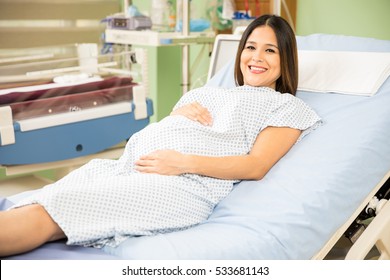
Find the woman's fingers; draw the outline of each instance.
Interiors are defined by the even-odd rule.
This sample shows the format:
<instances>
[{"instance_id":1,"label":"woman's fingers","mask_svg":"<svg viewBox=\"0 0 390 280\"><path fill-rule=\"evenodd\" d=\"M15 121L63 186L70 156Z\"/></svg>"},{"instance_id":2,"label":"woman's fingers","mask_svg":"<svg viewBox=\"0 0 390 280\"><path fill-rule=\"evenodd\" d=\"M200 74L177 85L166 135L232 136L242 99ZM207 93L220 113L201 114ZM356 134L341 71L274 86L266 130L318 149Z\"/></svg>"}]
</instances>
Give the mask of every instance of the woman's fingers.
<instances>
[{"instance_id":1,"label":"woman's fingers","mask_svg":"<svg viewBox=\"0 0 390 280\"><path fill-rule=\"evenodd\" d=\"M135 161L135 169L140 172L145 173L156 173L156 159L150 159L152 158L148 155L144 156L141 156L139 160Z\"/></svg>"},{"instance_id":2,"label":"woman's fingers","mask_svg":"<svg viewBox=\"0 0 390 280\"><path fill-rule=\"evenodd\" d=\"M144 173L155 173L163 175L179 175L183 173L182 168L183 162L182 158L182 154L176 151L172 150L158 150L142 156L138 159L140 160L135 161L135 170Z\"/></svg>"},{"instance_id":3,"label":"woman's fingers","mask_svg":"<svg viewBox=\"0 0 390 280\"><path fill-rule=\"evenodd\" d=\"M204 107L197 102L193 102L177 109L170 114L173 115L181 115L186 117L191 120L196 121L204 125L211 125L212 123L212 118L210 112Z\"/></svg>"},{"instance_id":4,"label":"woman's fingers","mask_svg":"<svg viewBox=\"0 0 390 280\"><path fill-rule=\"evenodd\" d=\"M192 120L197 121L204 125L211 125L212 121L211 115L207 109L199 104L198 102L193 102L195 103L191 103L192 110L191 111L191 116Z\"/></svg>"}]
</instances>

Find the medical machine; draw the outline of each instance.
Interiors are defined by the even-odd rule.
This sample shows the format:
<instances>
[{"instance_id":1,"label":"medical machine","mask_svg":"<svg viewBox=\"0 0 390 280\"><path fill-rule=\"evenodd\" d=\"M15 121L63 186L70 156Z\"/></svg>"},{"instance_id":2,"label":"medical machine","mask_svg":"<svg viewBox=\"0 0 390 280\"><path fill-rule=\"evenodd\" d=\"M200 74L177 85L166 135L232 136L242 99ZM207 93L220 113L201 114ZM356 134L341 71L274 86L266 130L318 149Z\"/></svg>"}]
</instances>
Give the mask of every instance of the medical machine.
<instances>
[{"instance_id":1,"label":"medical machine","mask_svg":"<svg viewBox=\"0 0 390 280\"><path fill-rule=\"evenodd\" d=\"M151 29L152 27L152 23L150 18L146 16L131 16L131 17L123 15L115 15L113 16L107 17L105 21L107 22L107 27L111 29L133 30L138 30Z\"/></svg>"}]
</instances>

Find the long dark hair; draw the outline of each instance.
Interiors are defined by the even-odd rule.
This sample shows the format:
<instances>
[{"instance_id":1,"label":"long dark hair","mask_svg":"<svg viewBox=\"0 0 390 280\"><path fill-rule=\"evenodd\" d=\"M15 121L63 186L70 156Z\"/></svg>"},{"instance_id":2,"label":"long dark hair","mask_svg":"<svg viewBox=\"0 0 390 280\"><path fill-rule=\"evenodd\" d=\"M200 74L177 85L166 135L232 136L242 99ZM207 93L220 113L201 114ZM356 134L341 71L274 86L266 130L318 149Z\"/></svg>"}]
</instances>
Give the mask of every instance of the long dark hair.
<instances>
[{"instance_id":1,"label":"long dark hair","mask_svg":"<svg viewBox=\"0 0 390 280\"><path fill-rule=\"evenodd\" d=\"M245 46L247 40L255 28L262 26L268 26L272 28L276 36L280 57L281 76L276 80L276 90L282 93L289 93L295 96L298 84L298 59L296 38L294 32L288 22L280 16L274 15L262 15L251 22L242 35L238 48L235 63L235 74L234 72L235 80L237 85L244 85L243 75L240 68L240 62L241 54Z\"/></svg>"}]
</instances>

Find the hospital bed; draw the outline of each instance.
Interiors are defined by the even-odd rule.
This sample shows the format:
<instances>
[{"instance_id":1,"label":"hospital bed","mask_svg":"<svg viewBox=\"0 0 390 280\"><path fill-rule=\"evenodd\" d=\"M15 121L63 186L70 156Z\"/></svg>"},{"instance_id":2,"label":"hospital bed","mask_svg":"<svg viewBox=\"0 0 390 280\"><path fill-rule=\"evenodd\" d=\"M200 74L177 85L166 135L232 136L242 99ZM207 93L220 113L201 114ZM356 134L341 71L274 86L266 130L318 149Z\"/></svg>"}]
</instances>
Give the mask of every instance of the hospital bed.
<instances>
[{"instance_id":1,"label":"hospital bed","mask_svg":"<svg viewBox=\"0 0 390 280\"><path fill-rule=\"evenodd\" d=\"M231 194L218 204L207 221L184 231L128 239L116 248L97 249L65 246L63 242L54 242L28 253L8 258L11 259L165 259L324 259L335 244L350 228L366 211L367 206L380 190L384 200L388 195L388 180L390 173L390 109L390 81L388 77L390 41L339 35L316 34L297 37L300 56L300 80L300 88L297 95L314 108L323 119L323 125L304 138L292 148L290 152L277 163L261 181L244 181L237 184ZM347 57L355 70L362 67L367 75L375 70L363 56L372 54L383 53L383 61L387 61L387 74L380 78L378 73L373 76L381 81L375 84L372 91L355 93L348 90L350 86L356 88L349 80L346 92L338 88L328 90L310 89L312 78L317 86L331 72L344 67L341 62ZM369 251L375 243L381 251L385 251L389 243L388 231L390 222L389 203L382 199L382 209L363 232L352 247L349 258L361 257L357 252ZM229 38L229 56L221 55L224 62L212 71L207 85L233 87L232 70L233 62L228 60L234 56L234 46L239 38ZM1 200L3 208L30 194L23 193ZM213 57L217 56L216 51L226 43L216 39ZM357 62L349 59L347 54L358 55ZM366 81L360 81L357 91L365 86Z\"/></svg>"}]
</instances>

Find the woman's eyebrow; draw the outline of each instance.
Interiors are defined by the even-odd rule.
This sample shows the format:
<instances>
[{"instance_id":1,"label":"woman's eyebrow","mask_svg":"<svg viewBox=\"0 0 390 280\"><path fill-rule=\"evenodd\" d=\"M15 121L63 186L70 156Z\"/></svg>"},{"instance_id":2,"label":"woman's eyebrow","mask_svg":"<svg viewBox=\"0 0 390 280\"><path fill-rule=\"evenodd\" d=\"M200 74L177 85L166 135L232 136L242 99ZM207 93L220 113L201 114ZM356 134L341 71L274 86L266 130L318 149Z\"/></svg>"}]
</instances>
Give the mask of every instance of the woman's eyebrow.
<instances>
[{"instance_id":1,"label":"woman's eyebrow","mask_svg":"<svg viewBox=\"0 0 390 280\"><path fill-rule=\"evenodd\" d=\"M267 43L264 45L268 46L273 47L277 49L279 49L277 45L271 43ZM246 44L258 45L257 44L257 42L253 41L247 41Z\"/></svg>"},{"instance_id":2,"label":"woman's eyebrow","mask_svg":"<svg viewBox=\"0 0 390 280\"><path fill-rule=\"evenodd\" d=\"M265 45L269 46L279 49L278 46L270 43L269 43Z\"/></svg>"},{"instance_id":3,"label":"woman's eyebrow","mask_svg":"<svg viewBox=\"0 0 390 280\"><path fill-rule=\"evenodd\" d=\"M254 41L247 41L246 44L256 44L256 42Z\"/></svg>"}]
</instances>

